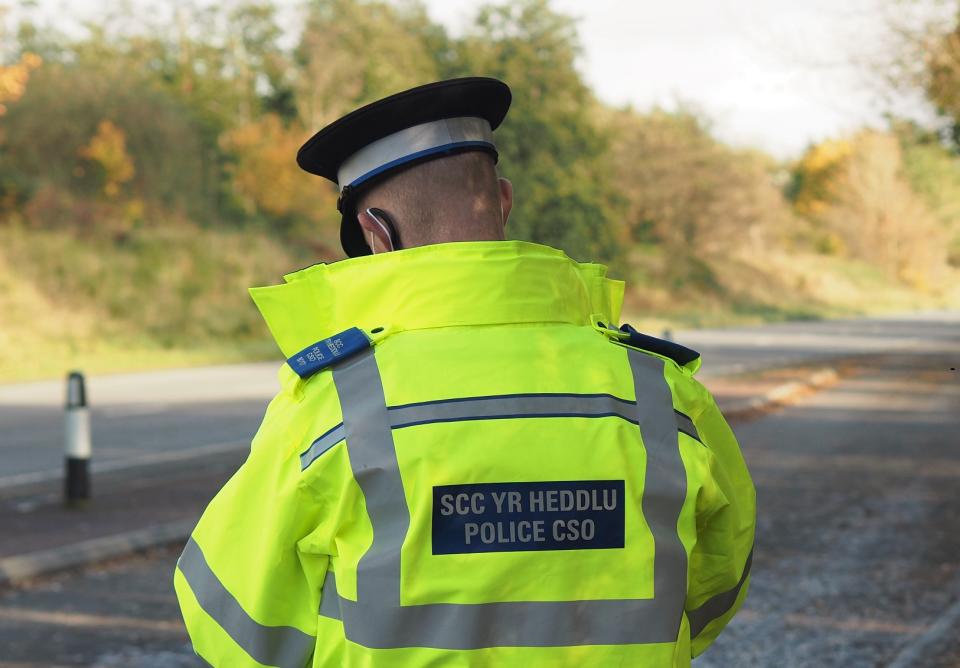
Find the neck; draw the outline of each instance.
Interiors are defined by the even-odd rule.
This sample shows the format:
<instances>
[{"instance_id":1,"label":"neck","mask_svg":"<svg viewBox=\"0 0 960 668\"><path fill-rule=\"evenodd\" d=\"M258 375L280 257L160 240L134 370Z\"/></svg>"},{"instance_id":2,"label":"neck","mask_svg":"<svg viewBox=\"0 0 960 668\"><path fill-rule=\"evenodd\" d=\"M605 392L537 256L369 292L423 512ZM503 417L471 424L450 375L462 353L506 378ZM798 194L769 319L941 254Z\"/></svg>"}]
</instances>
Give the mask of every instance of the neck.
<instances>
[{"instance_id":1,"label":"neck","mask_svg":"<svg viewBox=\"0 0 960 668\"><path fill-rule=\"evenodd\" d=\"M478 241L501 241L505 240L503 224L498 220L473 221L454 218L449 218L443 220L411 225L409 229L401 229L399 232L404 248L409 248L444 243Z\"/></svg>"}]
</instances>

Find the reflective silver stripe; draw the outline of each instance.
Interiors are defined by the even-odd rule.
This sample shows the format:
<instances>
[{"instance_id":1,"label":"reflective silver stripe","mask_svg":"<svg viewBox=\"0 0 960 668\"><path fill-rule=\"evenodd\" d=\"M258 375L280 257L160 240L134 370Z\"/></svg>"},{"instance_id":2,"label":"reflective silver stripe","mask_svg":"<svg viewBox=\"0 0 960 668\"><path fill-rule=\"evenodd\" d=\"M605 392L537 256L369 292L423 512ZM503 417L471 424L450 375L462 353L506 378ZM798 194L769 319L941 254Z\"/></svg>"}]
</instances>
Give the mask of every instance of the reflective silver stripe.
<instances>
[{"instance_id":1,"label":"reflective silver stripe","mask_svg":"<svg viewBox=\"0 0 960 668\"><path fill-rule=\"evenodd\" d=\"M491 419L535 418L542 417L585 417L590 418L615 417L636 423L634 402L604 394L519 394L449 399L388 407L388 416L392 428L396 429L431 423ZM344 440L345 432L342 423L316 439L305 452L300 455L301 468L305 469L331 448ZM677 429L700 441L699 435L691 419L683 413L676 412Z\"/></svg>"},{"instance_id":2,"label":"reflective silver stripe","mask_svg":"<svg viewBox=\"0 0 960 668\"><path fill-rule=\"evenodd\" d=\"M493 145L493 138L490 123L483 118L475 117L458 117L432 121L406 128L367 145L344 160L338 170L337 181L341 189L383 166L403 159L408 156L449 144L468 142L481 142Z\"/></svg>"},{"instance_id":3,"label":"reflective silver stripe","mask_svg":"<svg viewBox=\"0 0 960 668\"><path fill-rule=\"evenodd\" d=\"M675 416L671 391L664 377L664 360L628 348L628 352L637 400L639 429L647 452L647 466L643 490L642 511L655 540L654 579L655 598L660 599L660 593L665 594L657 613L664 615L670 628L678 629L682 618L687 578L687 555L678 533L678 520L685 500L686 472L680 455L676 423Z\"/></svg>"},{"instance_id":4,"label":"reflective silver stripe","mask_svg":"<svg viewBox=\"0 0 960 668\"><path fill-rule=\"evenodd\" d=\"M334 572L328 568L322 587L321 596L321 601L319 609L319 615L337 620L341 619L339 601Z\"/></svg>"},{"instance_id":5,"label":"reflective silver stripe","mask_svg":"<svg viewBox=\"0 0 960 668\"><path fill-rule=\"evenodd\" d=\"M450 421L522 417L599 417L612 416L635 422L635 410L633 402L608 395L544 394L540 395L512 395L466 398L389 407L389 416L392 427L399 428L418 424Z\"/></svg>"},{"instance_id":6,"label":"reflective silver stripe","mask_svg":"<svg viewBox=\"0 0 960 668\"><path fill-rule=\"evenodd\" d=\"M333 378L340 399L349 456L354 476L362 491L373 528L373 542L357 565L357 594L360 601L375 601L386 608L398 608L400 604L400 549L409 525L409 514L395 451L383 388L374 354L371 348L333 369Z\"/></svg>"},{"instance_id":7,"label":"reflective silver stripe","mask_svg":"<svg viewBox=\"0 0 960 668\"><path fill-rule=\"evenodd\" d=\"M493 647L567 647L571 646L672 643L677 641L678 628L667 629L668 624L659 615L655 599L589 600L549 602L508 602L477 604L424 604L386 610L341 599L345 634L352 642L372 648L426 647L439 649L466 650Z\"/></svg>"},{"instance_id":8,"label":"reflective silver stripe","mask_svg":"<svg viewBox=\"0 0 960 668\"><path fill-rule=\"evenodd\" d=\"M314 461L325 452L344 439L344 429L342 423L316 439L306 451L300 455L301 468L305 469Z\"/></svg>"},{"instance_id":9,"label":"reflective silver stripe","mask_svg":"<svg viewBox=\"0 0 960 668\"><path fill-rule=\"evenodd\" d=\"M333 376L342 407L352 471L362 491L373 530L373 544L358 564L358 601L339 598L345 636L355 643L374 648L422 647L466 649L501 646L561 646L676 642L686 591L686 555L677 533L677 524L686 493L686 478L680 454L671 394L663 375L663 360L638 353L629 355L638 399L629 405L633 420L639 424L648 462L643 507L654 538L654 599L632 599L466 604L400 605L400 552L410 521L392 437L391 422L372 349L333 369ZM406 417L434 415L413 410L463 402L440 402L406 407Z\"/></svg>"},{"instance_id":10,"label":"reflective silver stripe","mask_svg":"<svg viewBox=\"0 0 960 668\"><path fill-rule=\"evenodd\" d=\"M753 550L751 550L746 561L740 580L735 587L725 592L713 596L696 609L687 612L690 625L691 638L695 638L711 622L727 613L734 605L749 575L752 563Z\"/></svg>"},{"instance_id":11,"label":"reflective silver stripe","mask_svg":"<svg viewBox=\"0 0 960 668\"><path fill-rule=\"evenodd\" d=\"M191 536L178 562L178 566L194 594L201 608L252 658L262 664L284 668L302 668L309 660L314 650L315 638L293 627L262 625L250 618L235 598L223 585L210 568L198 544Z\"/></svg>"},{"instance_id":12,"label":"reflective silver stripe","mask_svg":"<svg viewBox=\"0 0 960 668\"><path fill-rule=\"evenodd\" d=\"M702 443L699 433L691 418L683 413L675 410L678 431L682 432Z\"/></svg>"}]
</instances>

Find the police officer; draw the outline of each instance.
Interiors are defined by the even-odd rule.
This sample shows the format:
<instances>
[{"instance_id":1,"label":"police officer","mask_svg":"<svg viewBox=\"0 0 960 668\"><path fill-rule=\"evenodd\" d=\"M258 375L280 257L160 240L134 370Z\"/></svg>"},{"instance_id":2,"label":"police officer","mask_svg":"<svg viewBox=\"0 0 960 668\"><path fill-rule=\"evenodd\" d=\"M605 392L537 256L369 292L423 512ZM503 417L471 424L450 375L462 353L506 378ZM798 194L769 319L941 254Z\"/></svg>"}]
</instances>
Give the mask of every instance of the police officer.
<instances>
[{"instance_id":1,"label":"police officer","mask_svg":"<svg viewBox=\"0 0 960 668\"><path fill-rule=\"evenodd\" d=\"M320 131L297 154L300 167L340 184L341 240L350 259L293 272L283 285L253 289L251 293L287 360L280 374L282 390L270 404L247 461L208 506L178 562L174 584L196 653L214 666L686 666L714 640L742 603L748 587L755 519L754 490L735 438L710 395L694 378L701 357L690 349L616 326L624 289L601 265L577 263L556 249L502 238L512 199L510 183L497 177L493 136L512 100L508 86L494 79L469 78L444 81L406 91L354 111Z\"/></svg>"}]
</instances>

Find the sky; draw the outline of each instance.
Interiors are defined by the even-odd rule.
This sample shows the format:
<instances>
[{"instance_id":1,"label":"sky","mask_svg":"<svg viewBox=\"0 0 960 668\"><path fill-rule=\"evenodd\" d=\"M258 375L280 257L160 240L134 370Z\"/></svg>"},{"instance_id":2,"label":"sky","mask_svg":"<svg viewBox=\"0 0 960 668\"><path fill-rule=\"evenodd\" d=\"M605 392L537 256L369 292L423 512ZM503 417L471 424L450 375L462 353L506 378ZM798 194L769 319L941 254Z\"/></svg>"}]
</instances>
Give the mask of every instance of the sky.
<instances>
[{"instance_id":1,"label":"sky","mask_svg":"<svg viewBox=\"0 0 960 668\"><path fill-rule=\"evenodd\" d=\"M909 8L939 0L596 0L553 0L553 7L577 18L583 53L579 69L602 100L613 105L630 105L641 111L657 106L669 109L688 107L707 117L717 137L736 146L760 148L783 160L796 157L813 142L850 133L866 126L882 127L886 111L929 122L933 115L918 94L895 93L881 81L876 64L895 56L890 24L917 21L906 15ZM483 0L424 0L432 17L455 34L462 34ZM79 20L96 16L108 0L34 0L49 15ZM935 14L926 8L912 12L926 18ZM285 11L281 15L296 24L296 13ZM288 9L300 0L276 0Z\"/></svg>"},{"instance_id":2,"label":"sky","mask_svg":"<svg viewBox=\"0 0 960 668\"><path fill-rule=\"evenodd\" d=\"M617 105L631 104L638 109L687 106L706 114L719 138L736 145L763 149L780 158L796 157L812 142L854 131L863 126L882 126L885 110L927 121L931 114L919 96L896 94L883 84L872 63L881 63L892 56L891 24L914 20L895 0L585 0L553 0L555 8L578 18L584 54L579 68L602 100ZM432 16L455 32L462 31L480 0L426 0Z\"/></svg>"}]
</instances>

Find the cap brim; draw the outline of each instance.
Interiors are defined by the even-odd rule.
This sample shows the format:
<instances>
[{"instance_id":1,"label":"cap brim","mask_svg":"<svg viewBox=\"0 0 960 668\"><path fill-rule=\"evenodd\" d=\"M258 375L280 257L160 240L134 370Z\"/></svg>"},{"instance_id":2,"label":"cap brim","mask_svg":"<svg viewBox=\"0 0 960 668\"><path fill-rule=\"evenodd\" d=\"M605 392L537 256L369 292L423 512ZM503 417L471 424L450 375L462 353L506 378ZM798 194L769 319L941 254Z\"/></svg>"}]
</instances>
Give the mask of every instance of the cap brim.
<instances>
[{"instance_id":1,"label":"cap brim","mask_svg":"<svg viewBox=\"0 0 960 668\"><path fill-rule=\"evenodd\" d=\"M319 131L302 146L297 155L297 163L303 170L337 182L337 170L345 160L362 148L377 140L410 127L435 120L465 116L481 117L488 121L492 129L496 129L504 119L511 102L511 91L505 83L494 78L470 77L432 83L405 91L377 101L352 112Z\"/></svg>"}]
</instances>

